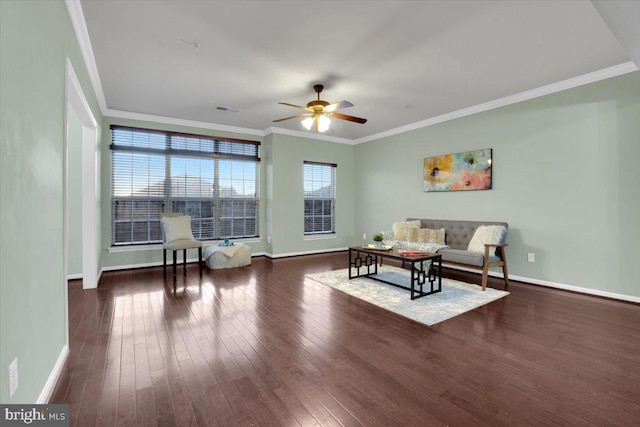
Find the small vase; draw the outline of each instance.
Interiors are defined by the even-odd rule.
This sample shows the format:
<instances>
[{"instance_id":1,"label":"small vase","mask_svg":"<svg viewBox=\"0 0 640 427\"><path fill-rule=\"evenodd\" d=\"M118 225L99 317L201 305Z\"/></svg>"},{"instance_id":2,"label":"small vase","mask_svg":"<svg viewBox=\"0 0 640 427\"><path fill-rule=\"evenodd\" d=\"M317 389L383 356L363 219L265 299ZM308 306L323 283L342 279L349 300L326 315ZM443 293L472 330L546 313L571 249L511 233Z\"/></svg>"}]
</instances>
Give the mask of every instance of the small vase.
<instances>
[{"instance_id":1,"label":"small vase","mask_svg":"<svg viewBox=\"0 0 640 427\"><path fill-rule=\"evenodd\" d=\"M382 242L380 241L374 241L374 247L377 248L381 248L382 244Z\"/></svg>"}]
</instances>

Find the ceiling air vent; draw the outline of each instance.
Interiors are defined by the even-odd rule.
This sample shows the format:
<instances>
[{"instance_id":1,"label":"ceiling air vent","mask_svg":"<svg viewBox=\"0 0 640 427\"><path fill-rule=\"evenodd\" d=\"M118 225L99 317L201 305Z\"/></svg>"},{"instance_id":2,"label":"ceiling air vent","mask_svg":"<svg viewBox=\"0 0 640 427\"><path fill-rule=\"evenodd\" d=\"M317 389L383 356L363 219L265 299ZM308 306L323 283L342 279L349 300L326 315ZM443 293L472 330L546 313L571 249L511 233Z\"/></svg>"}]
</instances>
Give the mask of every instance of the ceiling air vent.
<instances>
[{"instance_id":1,"label":"ceiling air vent","mask_svg":"<svg viewBox=\"0 0 640 427\"><path fill-rule=\"evenodd\" d=\"M241 111L238 109L233 108L224 106L217 106L216 109L217 110L228 112L237 113Z\"/></svg>"}]
</instances>

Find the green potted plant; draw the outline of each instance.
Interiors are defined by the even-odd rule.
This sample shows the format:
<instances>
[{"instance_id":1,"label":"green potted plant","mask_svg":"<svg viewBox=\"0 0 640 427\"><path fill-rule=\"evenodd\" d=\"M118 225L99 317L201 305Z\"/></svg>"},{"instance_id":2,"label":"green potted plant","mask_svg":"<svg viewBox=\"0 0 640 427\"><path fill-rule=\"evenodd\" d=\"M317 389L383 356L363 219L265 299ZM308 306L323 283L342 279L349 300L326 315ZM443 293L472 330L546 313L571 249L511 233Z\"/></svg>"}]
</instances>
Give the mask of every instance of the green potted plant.
<instances>
[{"instance_id":1,"label":"green potted plant","mask_svg":"<svg viewBox=\"0 0 640 427\"><path fill-rule=\"evenodd\" d=\"M376 248L380 248L384 239L384 236L380 233L378 233L373 236L374 245Z\"/></svg>"}]
</instances>

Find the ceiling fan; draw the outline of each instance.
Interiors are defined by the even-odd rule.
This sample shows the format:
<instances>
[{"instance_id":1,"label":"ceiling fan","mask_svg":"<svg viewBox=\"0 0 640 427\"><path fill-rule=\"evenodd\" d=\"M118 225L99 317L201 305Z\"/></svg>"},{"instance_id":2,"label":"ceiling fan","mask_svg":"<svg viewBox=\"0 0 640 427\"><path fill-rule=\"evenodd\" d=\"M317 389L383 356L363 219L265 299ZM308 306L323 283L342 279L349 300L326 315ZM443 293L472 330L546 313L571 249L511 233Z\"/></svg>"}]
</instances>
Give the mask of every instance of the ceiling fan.
<instances>
[{"instance_id":1,"label":"ceiling fan","mask_svg":"<svg viewBox=\"0 0 640 427\"><path fill-rule=\"evenodd\" d=\"M301 109L307 112L288 117L275 120L272 122L278 122L301 117L306 117L302 122L303 126L309 131L315 123L317 132L326 132L329 128L331 118L345 120L362 124L366 123L367 119L365 119L336 112L336 110L346 108L354 105L347 101L342 101L334 104L330 104L326 101L320 99L320 94L324 88L320 83L313 86L314 90L317 94L317 100L308 102L306 107L299 106L294 104L283 102L279 102L279 104Z\"/></svg>"}]
</instances>

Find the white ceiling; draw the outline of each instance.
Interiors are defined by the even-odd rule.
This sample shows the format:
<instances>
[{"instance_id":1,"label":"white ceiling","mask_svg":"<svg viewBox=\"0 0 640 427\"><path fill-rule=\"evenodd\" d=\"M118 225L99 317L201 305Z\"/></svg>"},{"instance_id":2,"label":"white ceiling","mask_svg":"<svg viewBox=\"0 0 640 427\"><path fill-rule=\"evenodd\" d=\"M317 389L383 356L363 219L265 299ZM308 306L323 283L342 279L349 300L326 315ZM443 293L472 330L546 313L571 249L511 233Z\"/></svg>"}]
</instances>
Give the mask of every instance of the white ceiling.
<instances>
[{"instance_id":1,"label":"white ceiling","mask_svg":"<svg viewBox=\"0 0 640 427\"><path fill-rule=\"evenodd\" d=\"M108 110L138 113L258 130L275 127L304 132L298 119L272 124L272 120L296 114L300 111L276 103L280 101L303 105L314 98L313 83L325 84L322 98L332 103L347 99L355 105L340 112L369 119L365 125L333 120L329 136L357 140L424 120L628 62L631 58L590 1L167 1L85 1L81 3ZM230 107L240 112L216 111L217 106Z\"/></svg>"}]
</instances>

